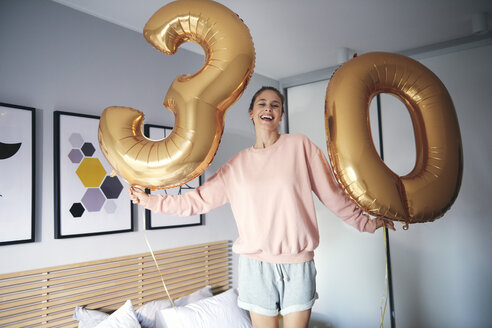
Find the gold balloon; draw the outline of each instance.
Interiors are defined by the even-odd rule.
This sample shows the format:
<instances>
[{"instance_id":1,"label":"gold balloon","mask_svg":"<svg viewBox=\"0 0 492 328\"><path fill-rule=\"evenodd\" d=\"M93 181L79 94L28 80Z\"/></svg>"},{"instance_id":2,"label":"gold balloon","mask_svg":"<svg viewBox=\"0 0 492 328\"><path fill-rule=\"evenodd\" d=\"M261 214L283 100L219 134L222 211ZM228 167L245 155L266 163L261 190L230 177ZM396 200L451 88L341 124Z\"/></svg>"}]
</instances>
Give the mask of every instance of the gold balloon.
<instances>
[{"instance_id":1,"label":"gold balloon","mask_svg":"<svg viewBox=\"0 0 492 328\"><path fill-rule=\"evenodd\" d=\"M408 223L432 221L442 216L450 207L458 195L461 183L463 166L462 144L457 117L451 97L443 84L436 75L417 61L401 55L377 52L360 55L342 65L333 75L327 88L325 102L325 120L329 157L335 175L342 188L359 207L370 214ZM389 169L380 158L372 141L369 124L369 106L373 97L379 93L389 93L401 99L409 111L413 125L417 151L416 165L407 176L399 176Z\"/></svg>"},{"instance_id":2,"label":"gold balloon","mask_svg":"<svg viewBox=\"0 0 492 328\"><path fill-rule=\"evenodd\" d=\"M145 26L143 34L147 41L157 49L167 54L174 54L183 42L192 41L200 44L205 53L205 62L203 67L193 75L181 75L174 80L165 97L164 104L175 116L175 124L172 133L164 140L150 140L141 133L144 117L143 113L135 109L124 107L107 107L101 117L99 127L99 142L103 153L117 174L121 176L130 184L146 188L159 189L171 188L187 182L202 174L210 164L217 150L224 128L225 112L243 93L253 73L255 58L254 45L248 28L236 14L224 6L216 2L207 0L179 0L166 5L153 14Z\"/></svg>"}]
</instances>

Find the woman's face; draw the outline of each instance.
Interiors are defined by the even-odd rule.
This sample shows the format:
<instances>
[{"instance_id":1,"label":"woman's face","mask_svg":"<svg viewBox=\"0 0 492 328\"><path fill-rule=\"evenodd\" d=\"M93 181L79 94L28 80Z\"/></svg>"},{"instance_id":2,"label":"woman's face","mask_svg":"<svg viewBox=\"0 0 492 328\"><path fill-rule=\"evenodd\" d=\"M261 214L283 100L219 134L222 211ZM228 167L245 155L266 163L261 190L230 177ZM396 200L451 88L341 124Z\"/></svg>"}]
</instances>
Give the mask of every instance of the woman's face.
<instances>
[{"instance_id":1,"label":"woman's face","mask_svg":"<svg viewBox=\"0 0 492 328\"><path fill-rule=\"evenodd\" d=\"M254 102L253 108L250 112L250 118L253 119L256 128L260 128L273 129L278 130L278 125L282 120L282 103L280 98L276 92L269 90L265 90L258 95Z\"/></svg>"}]
</instances>

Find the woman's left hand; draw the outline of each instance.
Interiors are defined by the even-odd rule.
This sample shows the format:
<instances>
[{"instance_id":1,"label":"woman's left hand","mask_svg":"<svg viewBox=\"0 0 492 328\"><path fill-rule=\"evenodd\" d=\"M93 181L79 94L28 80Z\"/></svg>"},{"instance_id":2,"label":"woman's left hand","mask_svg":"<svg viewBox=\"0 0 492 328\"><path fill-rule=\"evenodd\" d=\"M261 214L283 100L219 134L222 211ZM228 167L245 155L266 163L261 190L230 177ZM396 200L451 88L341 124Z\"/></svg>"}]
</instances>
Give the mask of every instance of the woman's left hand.
<instances>
[{"instance_id":1,"label":"woman's left hand","mask_svg":"<svg viewBox=\"0 0 492 328\"><path fill-rule=\"evenodd\" d=\"M382 217L378 217L374 220L376 220L376 230L384 226L385 227L391 230L396 231L393 221L386 219Z\"/></svg>"}]
</instances>

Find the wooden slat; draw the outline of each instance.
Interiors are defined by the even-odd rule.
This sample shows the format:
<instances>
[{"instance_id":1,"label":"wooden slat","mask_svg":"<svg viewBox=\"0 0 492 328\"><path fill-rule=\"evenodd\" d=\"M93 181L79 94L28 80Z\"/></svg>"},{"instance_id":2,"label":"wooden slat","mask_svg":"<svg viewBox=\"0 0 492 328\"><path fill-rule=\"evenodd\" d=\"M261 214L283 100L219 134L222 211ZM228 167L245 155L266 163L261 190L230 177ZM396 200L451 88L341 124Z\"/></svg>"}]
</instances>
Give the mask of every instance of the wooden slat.
<instances>
[{"instance_id":1,"label":"wooden slat","mask_svg":"<svg viewBox=\"0 0 492 328\"><path fill-rule=\"evenodd\" d=\"M132 260L138 258L150 257L150 253L141 253L139 254L131 255L99 260L78 263L45 268L4 274L0 275L2 281L7 279L38 274L44 274L47 272L52 272L73 269L79 269L96 265L114 262L121 262L127 260ZM154 253L156 257L170 253L180 253L194 249L199 249L203 251L204 248L212 249L215 247L223 247L226 245L230 245L230 241L217 241L219 242L214 242L194 245L165 250L155 251ZM0 287L2 286L0 282Z\"/></svg>"},{"instance_id":2,"label":"wooden slat","mask_svg":"<svg viewBox=\"0 0 492 328\"><path fill-rule=\"evenodd\" d=\"M50 287L50 295L56 295L67 290L72 290L78 288L100 288L95 284L106 283L110 286L112 284L123 284L135 281L135 275L137 272L142 279L160 279L160 274L155 271L153 272L145 272L143 275L138 272L132 271L125 274L111 275L105 275L99 279L97 276L91 276L91 281L94 287L87 287L87 281L85 280L80 281L78 280L71 283L66 283L62 285L58 285L57 283ZM174 270L163 272L163 276L168 280L177 277L186 277L186 275L194 274L198 272L204 272L207 270L212 270L218 267L223 267L228 265L227 258L222 259L215 259L206 263L207 265L207 269L203 269L204 262L197 264L186 266L186 272L179 270ZM39 294L39 288L29 291L23 291L19 293L13 293L12 289L7 290L11 293L3 295L1 301L13 301L17 299L23 299L23 302L27 304L29 301L28 297ZM39 298L36 300L48 300L48 295L45 299ZM4 309L5 305L0 304L0 309ZM44 281L45 288L49 285Z\"/></svg>"},{"instance_id":3,"label":"wooden slat","mask_svg":"<svg viewBox=\"0 0 492 328\"><path fill-rule=\"evenodd\" d=\"M75 306L85 306L89 309L97 309L107 311L113 311L120 307L127 299L131 299L136 308L149 301L167 298L163 289L161 279L150 253L139 254L114 258L6 274L0 275L0 327L77 327L77 323L73 321L72 317ZM154 252L169 291L173 298L178 298L210 284L215 294L231 287L231 241L220 241Z\"/></svg>"},{"instance_id":4,"label":"wooden slat","mask_svg":"<svg viewBox=\"0 0 492 328\"><path fill-rule=\"evenodd\" d=\"M154 262L149 252L145 254L138 254L133 257L128 256L103 260L94 261L56 267L47 268L43 270L38 269L29 271L7 274L2 275L0 282L0 288L6 286L10 286L13 282L23 284L39 281L38 275L42 275L50 279L69 276L68 270L73 270L74 274L79 274L101 270L120 267L124 265L128 266L133 265L141 265L144 267L154 267ZM214 251L219 249L223 251L223 245L213 245L208 248L201 247L194 250L184 250L171 254L167 251L155 252L155 256L159 263L165 264L169 263L177 266L181 256L183 260L200 257L203 256L202 252L209 252L209 254L214 254ZM195 256L185 257L190 254Z\"/></svg>"},{"instance_id":5,"label":"wooden slat","mask_svg":"<svg viewBox=\"0 0 492 328\"><path fill-rule=\"evenodd\" d=\"M155 272L156 270L154 262L153 262L135 266L121 266L113 269L92 271L81 274L76 273L65 278L57 273L56 279L49 273L42 276L43 279L37 282L24 283L20 284L16 281L12 281L11 287L7 287L2 290L5 295L0 297L0 302L7 300L4 296L9 293L21 292L28 289L29 293L21 296L26 297L33 293L33 289L38 288L44 288L49 285L52 292L56 290L55 286L59 285L63 288L70 288L70 283L76 284L78 283L82 285L84 280L91 279L95 277L110 277L106 279L113 280L121 276L118 274L123 273L121 277L128 276L132 277L135 274L128 271L131 270L141 270L142 275L146 275L150 272ZM218 259L224 259L226 255L224 251L219 252L215 251L210 253L212 254L206 258L202 257L191 257L190 260L181 261L176 265L169 261L163 262L158 261L160 269L166 274L166 272L170 272L172 268L176 268L180 271L188 270L190 264L196 264L195 267L202 267L204 261L208 261L212 263ZM75 274L77 274L78 282L73 282Z\"/></svg>"}]
</instances>

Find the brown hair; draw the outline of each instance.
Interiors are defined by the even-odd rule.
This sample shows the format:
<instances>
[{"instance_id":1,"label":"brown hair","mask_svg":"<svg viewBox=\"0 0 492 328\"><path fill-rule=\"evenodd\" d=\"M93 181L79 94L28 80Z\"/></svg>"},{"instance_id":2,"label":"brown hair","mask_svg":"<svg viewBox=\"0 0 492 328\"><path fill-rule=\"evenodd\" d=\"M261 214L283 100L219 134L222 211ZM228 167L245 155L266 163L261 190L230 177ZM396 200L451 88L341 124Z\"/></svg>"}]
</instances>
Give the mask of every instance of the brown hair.
<instances>
[{"instance_id":1,"label":"brown hair","mask_svg":"<svg viewBox=\"0 0 492 328\"><path fill-rule=\"evenodd\" d=\"M278 95L281 100L281 105L282 105L281 109L283 114L284 97L280 92L279 90L274 87L270 86L262 86L253 96L249 107L249 111L251 111L252 110L254 106L254 101L255 103L256 99L260 93L266 90L269 90L274 92Z\"/></svg>"}]
</instances>

